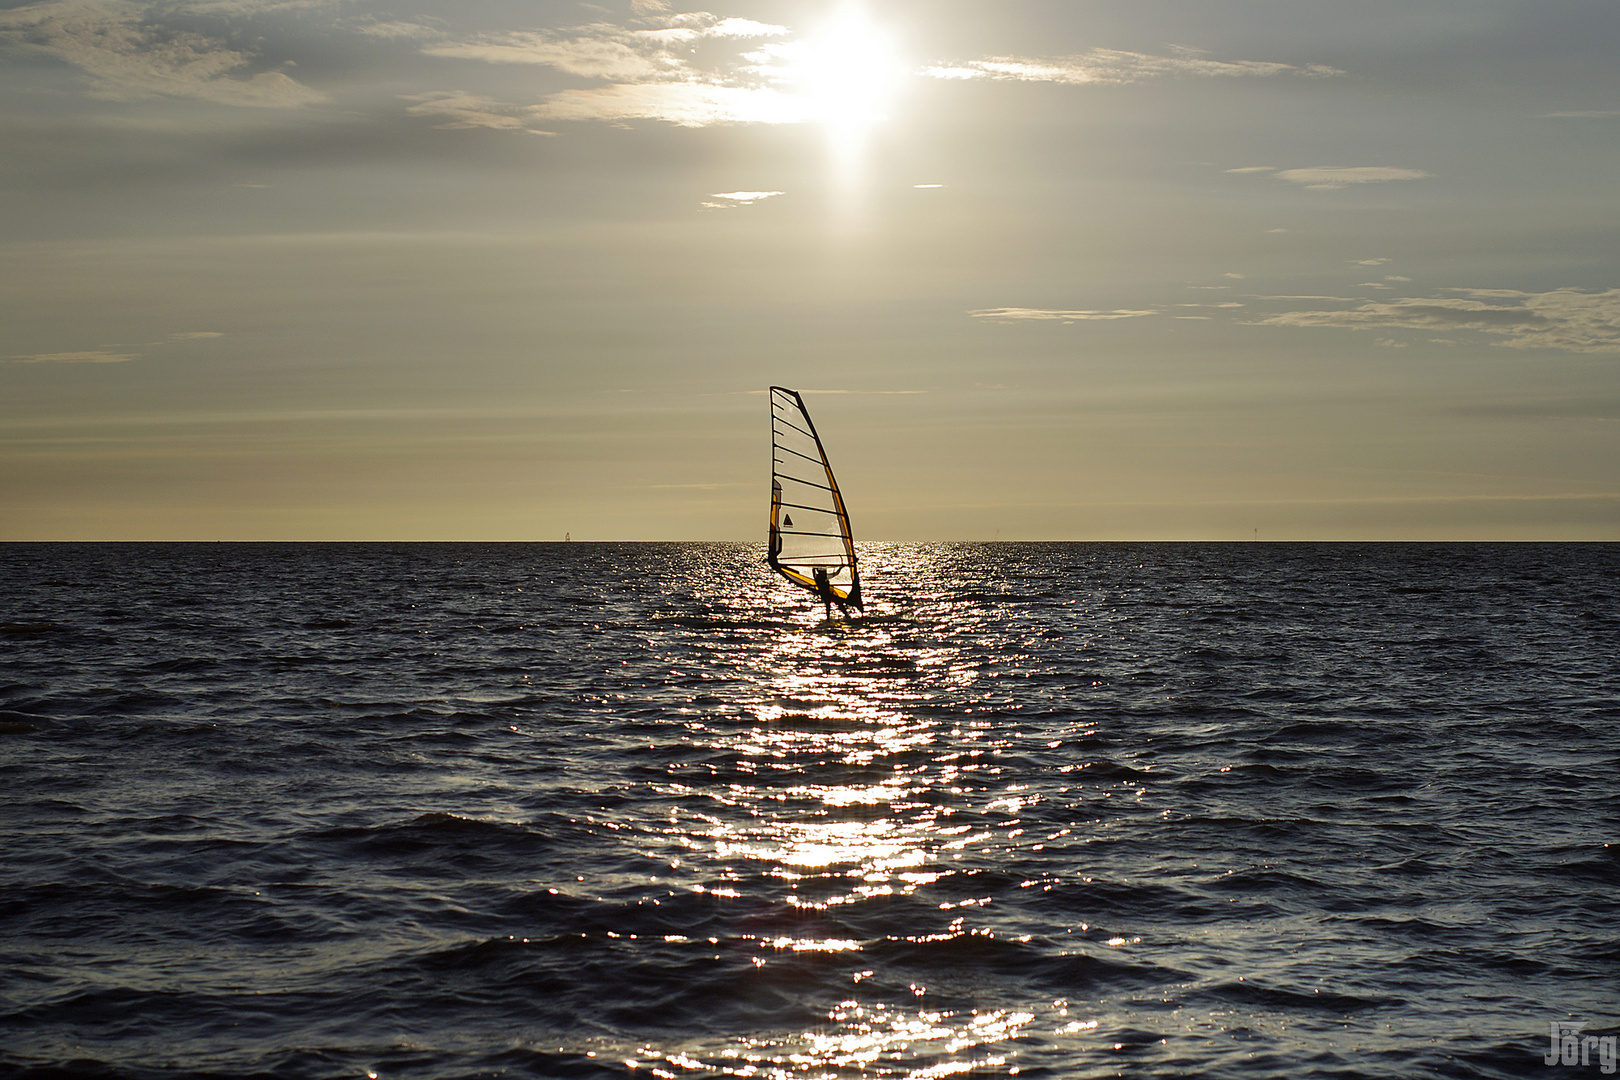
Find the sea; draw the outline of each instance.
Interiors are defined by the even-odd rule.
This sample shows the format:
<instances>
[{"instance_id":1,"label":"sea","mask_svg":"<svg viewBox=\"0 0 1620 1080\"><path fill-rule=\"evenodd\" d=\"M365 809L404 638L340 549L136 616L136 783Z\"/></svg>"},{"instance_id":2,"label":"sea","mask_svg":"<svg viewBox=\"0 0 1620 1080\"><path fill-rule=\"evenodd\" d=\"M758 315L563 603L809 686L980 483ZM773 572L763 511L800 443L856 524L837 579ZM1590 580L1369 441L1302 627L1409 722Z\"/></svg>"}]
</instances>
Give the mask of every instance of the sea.
<instances>
[{"instance_id":1,"label":"sea","mask_svg":"<svg viewBox=\"0 0 1620 1080\"><path fill-rule=\"evenodd\" d=\"M1612 1074L1620 1022L1620 817L1620 544L961 543L860 545L866 610L843 616L769 571L762 543L570 544L0 544L0 1076L29 1078L323 1078L1564 1077Z\"/></svg>"}]
</instances>

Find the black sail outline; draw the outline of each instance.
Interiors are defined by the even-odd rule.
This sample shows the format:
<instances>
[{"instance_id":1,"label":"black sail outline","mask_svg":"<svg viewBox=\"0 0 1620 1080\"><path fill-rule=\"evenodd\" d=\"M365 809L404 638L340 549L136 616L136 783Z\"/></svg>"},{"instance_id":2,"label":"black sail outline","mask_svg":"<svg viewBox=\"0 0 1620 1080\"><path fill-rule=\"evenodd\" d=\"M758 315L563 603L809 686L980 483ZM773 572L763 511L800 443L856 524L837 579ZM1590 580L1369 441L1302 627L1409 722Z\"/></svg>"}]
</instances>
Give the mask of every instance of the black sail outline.
<instances>
[{"instance_id":1,"label":"black sail outline","mask_svg":"<svg viewBox=\"0 0 1620 1080\"><path fill-rule=\"evenodd\" d=\"M796 585L818 593L815 570L824 569L833 597L862 611L859 573L848 513L822 443L799 393L783 387L770 387L772 436L772 491L767 562L770 566Z\"/></svg>"}]
</instances>

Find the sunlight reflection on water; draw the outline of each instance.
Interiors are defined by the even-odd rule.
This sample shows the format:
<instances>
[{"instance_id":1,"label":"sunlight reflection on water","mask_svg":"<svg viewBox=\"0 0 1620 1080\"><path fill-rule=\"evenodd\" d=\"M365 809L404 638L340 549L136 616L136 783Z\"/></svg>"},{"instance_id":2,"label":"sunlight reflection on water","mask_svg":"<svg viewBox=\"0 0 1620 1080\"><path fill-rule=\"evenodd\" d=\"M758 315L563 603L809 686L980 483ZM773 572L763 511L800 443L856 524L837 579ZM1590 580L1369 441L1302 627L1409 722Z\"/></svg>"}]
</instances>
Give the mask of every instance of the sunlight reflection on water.
<instances>
[{"instance_id":1,"label":"sunlight reflection on water","mask_svg":"<svg viewBox=\"0 0 1620 1080\"><path fill-rule=\"evenodd\" d=\"M914 1080L955 1075L1008 1065L1008 1056L991 1048L1019 1037L1036 1018L1033 1013L999 1010L961 1014L951 1011L910 1010L846 999L828 1012L829 1030L810 1031L778 1038L742 1038L733 1045L709 1051L678 1051L661 1054L661 1063L687 1071L776 1080L792 1077L834 1077L842 1075L903 1076ZM625 1061L631 1068L646 1067L653 1076L667 1078L680 1075L644 1058ZM645 1046L640 1052L649 1059L659 1052ZM1097 1026L1070 1024L1069 1031ZM1016 1064L1005 1072L1017 1076Z\"/></svg>"},{"instance_id":2,"label":"sunlight reflection on water","mask_svg":"<svg viewBox=\"0 0 1620 1080\"><path fill-rule=\"evenodd\" d=\"M964 777L984 764L968 760L1007 742L970 724L966 746L961 712L929 714L926 705L942 686L969 688L979 675L974 662L936 642L950 628L935 625L930 641L908 640L903 617L879 598L855 635L839 620L777 629L755 661L755 693L744 707L752 722L739 729L703 729L716 752L733 755L752 779L726 785L723 814L689 814L678 825L680 842L709 867L695 890L737 897L729 883L758 875L785 883L787 909L812 916L886 897L909 897L961 872L960 863L1001 833L1018 828L1020 811L1038 801L1016 784L982 806L998 827L960 820ZM1036 1019L1033 1012L1010 1009L909 1008L892 1000L851 998L834 1004L815 1028L717 1044L688 1041L662 1051L645 1045L635 1063L659 1077L698 1072L754 1077L866 1075L939 1077L1008 1064L1006 1049ZM918 948L995 935L968 922L989 896L928 905L949 911L935 933L886 934L866 939L818 933L820 922L757 936L760 969L791 956L850 957L850 985L862 989L874 973L861 964L861 954L880 946ZM881 551L882 571L920 580L920 567L895 566L896 551ZM914 982L908 996L920 1003L929 996L928 986Z\"/></svg>"}]
</instances>

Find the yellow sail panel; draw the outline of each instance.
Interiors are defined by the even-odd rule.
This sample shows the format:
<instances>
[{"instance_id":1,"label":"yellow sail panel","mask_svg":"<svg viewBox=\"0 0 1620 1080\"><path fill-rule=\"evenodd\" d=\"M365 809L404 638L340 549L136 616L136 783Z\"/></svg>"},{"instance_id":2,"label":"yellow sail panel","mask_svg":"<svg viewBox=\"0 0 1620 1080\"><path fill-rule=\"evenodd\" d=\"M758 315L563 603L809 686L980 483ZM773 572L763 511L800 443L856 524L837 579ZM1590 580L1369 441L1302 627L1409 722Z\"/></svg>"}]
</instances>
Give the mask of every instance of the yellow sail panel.
<instances>
[{"instance_id":1,"label":"yellow sail panel","mask_svg":"<svg viewBox=\"0 0 1620 1080\"><path fill-rule=\"evenodd\" d=\"M832 599L861 609L859 573L848 514L821 441L798 392L781 387L770 387L773 458L768 563L793 583L819 594L816 571L824 571Z\"/></svg>"}]
</instances>

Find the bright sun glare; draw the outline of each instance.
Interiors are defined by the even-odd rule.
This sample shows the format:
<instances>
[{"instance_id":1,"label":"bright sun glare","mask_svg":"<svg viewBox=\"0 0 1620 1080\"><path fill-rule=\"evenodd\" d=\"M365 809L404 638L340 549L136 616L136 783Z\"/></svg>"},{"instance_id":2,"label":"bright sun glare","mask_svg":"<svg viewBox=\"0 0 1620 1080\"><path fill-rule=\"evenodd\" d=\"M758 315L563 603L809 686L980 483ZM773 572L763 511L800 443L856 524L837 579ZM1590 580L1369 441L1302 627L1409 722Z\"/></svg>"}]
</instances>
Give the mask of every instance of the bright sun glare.
<instances>
[{"instance_id":1,"label":"bright sun glare","mask_svg":"<svg viewBox=\"0 0 1620 1080\"><path fill-rule=\"evenodd\" d=\"M785 91L802 100L808 118L826 126L835 154L845 168L852 167L872 125L886 118L906 69L890 35L872 22L863 8L855 3L846 3L824 24L805 39L777 47L778 75Z\"/></svg>"}]
</instances>

